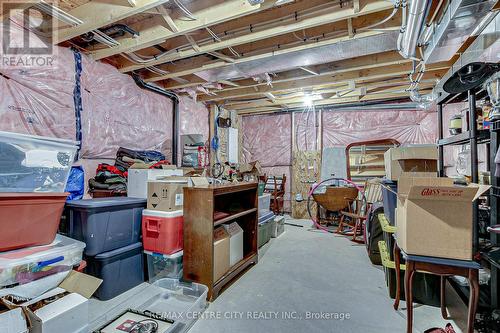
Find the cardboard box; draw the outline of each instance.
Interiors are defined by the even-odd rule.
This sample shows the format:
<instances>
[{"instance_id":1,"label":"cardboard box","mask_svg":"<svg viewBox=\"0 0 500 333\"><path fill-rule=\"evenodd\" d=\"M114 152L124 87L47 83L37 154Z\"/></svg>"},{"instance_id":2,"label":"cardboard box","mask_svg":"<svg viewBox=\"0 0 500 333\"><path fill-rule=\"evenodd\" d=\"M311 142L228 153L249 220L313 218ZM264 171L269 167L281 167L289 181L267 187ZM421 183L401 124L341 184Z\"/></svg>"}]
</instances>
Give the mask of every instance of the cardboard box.
<instances>
[{"instance_id":1,"label":"cardboard box","mask_svg":"<svg viewBox=\"0 0 500 333\"><path fill-rule=\"evenodd\" d=\"M236 264L243 259L243 239L244 233L242 228L235 222L234 222L230 224L223 225L225 229L228 233L230 238L230 249L229 253L230 257L230 267Z\"/></svg>"},{"instance_id":2,"label":"cardboard box","mask_svg":"<svg viewBox=\"0 0 500 333\"><path fill-rule=\"evenodd\" d=\"M22 308L8 309L2 309L0 304L0 332L5 333L28 333L28 328L27 323L23 313Z\"/></svg>"},{"instance_id":3,"label":"cardboard box","mask_svg":"<svg viewBox=\"0 0 500 333\"><path fill-rule=\"evenodd\" d=\"M408 254L463 260L472 260L473 252L472 244L473 238L472 203L490 187L486 185L471 184L467 186L461 186L453 185L453 180L449 178L441 178L401 177L398 182L398 204L396 212L397 241L400 248Z\"/></svg>"},{"instance_id":4,"label":"cardboard box","mask_svg":"<svg viewBox=\"0 0 500 333\"><path fill-rule=\"evenodd\" d=\"M225 228L221 226L215 229L214 232L214 282L218 281L225 273L229 271L230 267L230 240L229 235L225 229Z\"/></svg>"},{"instance_id":5,"label":"cardboard box","mask_svg":"<svg viewBox=\"0 0 500 333\"><path fill-rule=\"evenodd\" d=\"M147 209L165 211L174 211L183 209L183 189L191 183L189 177L170 177L155 181L149 181L148 184Z\"/></svg>"},{"instance_id":6,"label":"cardboard box","mask_svg":"<svg viewBox=\"0 0 500 333\"><path fill-rule=\"evenodd\" d=\"M179 169L165 168L167 169L135 169L131 168L128 170L127 193L127 197L147 198L148 194L148 181L152 181L156 180L160 177L175 176L183 176L183 170Z\"/></svg>"},{"instance_id":7,"label":"cardboard box","mask_svg":"<svg viewBox=\"0 0 500 333\"><path fill-rule=\"evenodd\" d=\"M436 145L414 146L391 148L384 153L384 158L386 178L391 180L396 181L402 176L419 177L437 177L437 169L438 151Z\"/></svg>"},{"instance_id":8,"label":"cardboard box","mask_svg":"<svg viewBox=\"0 0 500 333\"><path fill-rule=\"evenodd\" d=\"M9 308L23 310L27 317L30 327L30 333L78 333L87 331L89 322L89 299L103 281L97 278L75 271L71 271L64 281L57 287L27 302L17 305L3 301Z\"/></svg>"}]
</instances>

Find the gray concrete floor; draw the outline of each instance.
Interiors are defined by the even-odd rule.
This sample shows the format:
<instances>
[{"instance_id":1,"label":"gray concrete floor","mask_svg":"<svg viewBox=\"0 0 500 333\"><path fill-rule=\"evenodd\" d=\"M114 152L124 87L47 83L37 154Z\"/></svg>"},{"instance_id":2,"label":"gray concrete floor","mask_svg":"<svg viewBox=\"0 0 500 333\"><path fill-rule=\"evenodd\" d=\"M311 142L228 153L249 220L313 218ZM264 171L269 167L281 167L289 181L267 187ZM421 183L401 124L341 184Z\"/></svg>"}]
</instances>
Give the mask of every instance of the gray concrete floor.
<instances>
[{"instance_id":1,"label":"gray concrete floor","mask_svg":"<svg viewBox=\"0 0 500 333\"><path fill-rule=\"evenodd\" d=\"M394 311L392 307L393 301L388 296L383 270L379 267L371 265L364 246L353 243L344 237L312 230L310 220L286 220L305 226L301 228L286 225L285 233L262 247L259 252L259 263L248 270L236 280L209 306L204 314L191 329L190 333L302 332L377 333L400 333L406 331L406 304L402 302L400 311ZM157 293L149 284L145 283L105 303L92 298L90 305L89 329L96 329L113 318L127 308L137 308ZM421 333L431 327L443 327L448 321L453 324L458 333L465 328L466 308L453 291L448 287L448 311L452 319L445 321L441 317L439 308L416 305L414 332ZM308 319L308 315L332 317L329 319Z\"/></svg>"},{"instance_id":2,"label":"gray concrete floor","mask_svg":"<svg viewBox=\"0 0 500 333\"><path fill-rule=\"evenodd\" d=\"M286 232L277 239L273 239L261 249L259 263L251 268L228 288L208 307L207 312L191 329L189 333L258 332L303 332L382 333L400 333L406 331L406 305L402 302L400 311L394 311L392 307L393 302L388 296L383 270L371 264L366 254L364 245L358 245L341 236L310 230L311 222L304 220L290 220L289 222L303 224L303 228L286 225ZM441 318L439 308L424 306L417 306L414 312L415 319L414 332L422 332L428 328L438 326L443 327L448 322L452 322L455 328L464 327L465 307L454 293L448 290L449 313L456 321L450 320L446 321ZM307 315L329 315L334 319L307 319ZM263 315L269 318L259 320Z\"/></svg>"}]
</instances>

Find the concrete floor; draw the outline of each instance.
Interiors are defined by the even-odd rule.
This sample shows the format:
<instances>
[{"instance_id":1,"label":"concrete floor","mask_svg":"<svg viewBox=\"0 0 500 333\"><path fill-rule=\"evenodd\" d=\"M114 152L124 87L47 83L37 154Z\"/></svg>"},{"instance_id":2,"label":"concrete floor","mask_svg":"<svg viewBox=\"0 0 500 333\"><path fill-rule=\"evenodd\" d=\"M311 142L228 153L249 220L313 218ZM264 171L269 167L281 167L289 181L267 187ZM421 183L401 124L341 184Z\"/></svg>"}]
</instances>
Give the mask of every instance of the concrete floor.
<instances>
[{"instance_id":1,"label":"concrete floor","mask_svg":"<svg viewBox=\"0 0 500 333\"><path fill-rule=\"evenodd\" d=\"M272 240L261 249L259 263L250 269L221 294L208 308L204 318L199 319L189 333L258 332L332 332L353 333L368 332L400 333L406 331L406 309L404 301L399 312L392 309L393 302L388 296L383 270L371 264L366 254L364 245L357 245L343 237L311 230L311 222L304 220L292 220L288 222L303 224L303 228L286 225L286 232L280 237ZM414 332L422 332L431 327L442 326L451 321L459 333L464 327L466 307L450 289L448 295L449 312L457 321L450 320L446 321L441 318L439 308L418 305L415 310L415 319ZM308 313L315 316L322 315L330 315L332 319L308 319Z\"/></svg>"},{"instance_id":2,"label":"concrete floor","mask_svg":"<svg viewBox=\"0 0 500 333\"><path fill-rule=\"evenodd\" d=\"M312 230L310 220L286 220L304 226L300 228L287 225L285 233L262 247L259 251L259 263L248 270L236 280L211 304L189 332L194 333L218 333L288 332L397 333L406 332L406 309L403 301L399 312L392 309L393 300L388 297L383 270L379 267L371 265L364 246L353 243L344 237ZM157 290L146 282L105 303L92 298L90 307L89 330L98 328L128 308L136 308L157 294ZM451 322L458 333L465 328L466 308L456 294L448 287L447 301L449 314L454 320L445 321L441 317L439 308L416 305L414 332L421 333L430 327L444 327L447 322ZM307 316L331 316L311 319Z\"/></svg>"}]
</instances>

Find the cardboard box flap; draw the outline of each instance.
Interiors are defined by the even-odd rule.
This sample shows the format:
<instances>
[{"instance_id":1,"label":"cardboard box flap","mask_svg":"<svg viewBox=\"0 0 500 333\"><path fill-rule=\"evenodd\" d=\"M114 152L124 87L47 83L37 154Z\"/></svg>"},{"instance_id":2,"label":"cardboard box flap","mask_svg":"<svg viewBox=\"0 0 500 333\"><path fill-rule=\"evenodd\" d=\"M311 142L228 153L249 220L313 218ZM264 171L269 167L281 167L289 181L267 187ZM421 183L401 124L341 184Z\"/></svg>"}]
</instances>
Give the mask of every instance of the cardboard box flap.
<instances>
[{"instance_id":1,"label":"cardboard box flap","mask_svg":"<svg viewBox=\"0 0 500 333\"><path fill-rule=\"evenodd\" d=\"M480 186L476 184L472 184L468 186L420 186L422 185L412 186L408 195L408 199L413 200L436 200L443 201L466 202L472 202L476 199L490 187L486 185Z\"/></svg>"},{"instance_id":2,"label":"cardboard box flap","mask_svg":"<svg viewBox=\"0 0 500 333\"><path fill-rule=\"evenodd\" d=\"M404 176L406 177L401 177L398 181L398 197L404 200L408 197L410 191L413 186L431 186L435 187L444 186L453 186L453 179L449 178L425 177L408 177Z\"/></svg>"},{"instance_id":3,"label":"cardboard box flap","mask_svg":"<svg viewBox=\"0 0 500 333\"><path fill-rule=\"evenodd\" d=\"M436 146L422 146L420 147L400 147L396 149L393 149L391 157L393 161L400 160L438 160L438 151Z\"/></svg>"},{"instance_id":4,"label":"cardboard box flap","mask_svg":"<svg viewBox=\"0 0 500 333\"><path fill-rule=\"evenodd\" d=\"M77 293L89 300L102 283L104 281L95 277L72 270L63 282L59 286L69 292Z\"/></svg>"},{"instance_id":5,"label":"cardboard box flap","mask_svg":"<svg viewBox=\"0 0 500 333\"><path fill-rule=\"evenodd\" d=\"M472 201L474 201L476 200L487 191L491 188L491 185L486 185L470 184L478 187L478 188L477 192Z\"/></svg>"}]
</instances>

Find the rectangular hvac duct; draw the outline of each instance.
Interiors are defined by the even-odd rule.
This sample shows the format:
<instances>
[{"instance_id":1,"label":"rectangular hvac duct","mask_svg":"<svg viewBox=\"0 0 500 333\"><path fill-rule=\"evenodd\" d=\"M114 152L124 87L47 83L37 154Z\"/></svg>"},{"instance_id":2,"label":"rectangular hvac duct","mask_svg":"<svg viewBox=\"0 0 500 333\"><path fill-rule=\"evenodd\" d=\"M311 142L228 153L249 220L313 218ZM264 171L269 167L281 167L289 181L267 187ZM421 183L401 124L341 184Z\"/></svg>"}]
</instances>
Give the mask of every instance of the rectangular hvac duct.
<instances>
[{"instance_id":1,"label":"rectangular hvac duct","mask_svg":"<svg viewBox=\"0 0 500 333\"><path fill-rule=\"evenodd\" d=\"M390 31L390 32L364 37L351 39L330 45L316 47L289 53L273 55L262 59L246 61L233 64L223 67L199 72L194 74L209 82L215 82L240 78L250 77L254 77L260 74L278 72L294 68L313 65L322 64L345 59L396 50L396 42L399 31Z\"/></svg>"},{"instance_id":2,"label":"rectangular hvac duct","mask_svg":"<svg viewBox=\"0 0 500 333\"><path fill-rule=\"evenodd\" d=\"M450 60L459 49L465 41L474 31L495 4L496 0L451 0L440 22L432 27L433 31L429 39L425 41L424 53L424 59L427 64Z\"/></svg>"}]
</instances>

